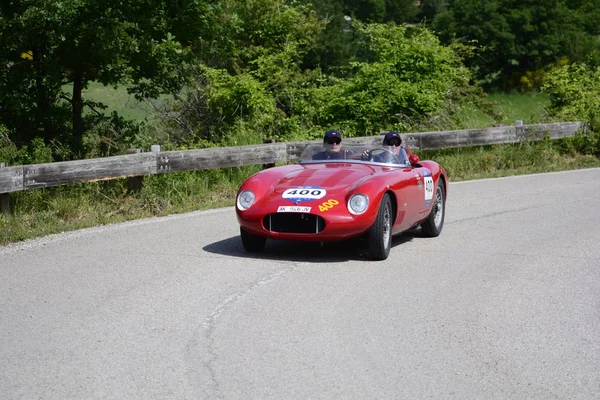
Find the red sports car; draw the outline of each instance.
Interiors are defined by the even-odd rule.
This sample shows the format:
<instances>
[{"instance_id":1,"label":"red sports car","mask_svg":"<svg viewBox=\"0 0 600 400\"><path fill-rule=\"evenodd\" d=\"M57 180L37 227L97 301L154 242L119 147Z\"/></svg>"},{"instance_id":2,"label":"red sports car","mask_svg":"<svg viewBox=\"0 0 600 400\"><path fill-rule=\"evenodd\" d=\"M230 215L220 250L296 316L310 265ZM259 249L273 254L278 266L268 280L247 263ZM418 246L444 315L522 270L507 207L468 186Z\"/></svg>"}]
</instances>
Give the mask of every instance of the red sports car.
<instances>
[{"instance_id":1,"label":"red sports car","mask_svg":"<svg viewBox=\"0 0 600 400\"><path fill-rule=\"evenodd\" d=\"M435 237L441 233L444 221L446 196L448 187L448 178L443 168L434 161L422 161L414 154L385 146L345 145L334 158L324 152L321 145L310 145L306 147L298 164L275 167L264 170L248 178L240 187L236 201L236 213L240 226L241 240L245 249L250 252L263 251L267 238L296 241L337 241L362 236L366 239L369 256L377 260L385 260L391 251L391 236L420 226L424 236Z\"/></svg>"}]
</instances>

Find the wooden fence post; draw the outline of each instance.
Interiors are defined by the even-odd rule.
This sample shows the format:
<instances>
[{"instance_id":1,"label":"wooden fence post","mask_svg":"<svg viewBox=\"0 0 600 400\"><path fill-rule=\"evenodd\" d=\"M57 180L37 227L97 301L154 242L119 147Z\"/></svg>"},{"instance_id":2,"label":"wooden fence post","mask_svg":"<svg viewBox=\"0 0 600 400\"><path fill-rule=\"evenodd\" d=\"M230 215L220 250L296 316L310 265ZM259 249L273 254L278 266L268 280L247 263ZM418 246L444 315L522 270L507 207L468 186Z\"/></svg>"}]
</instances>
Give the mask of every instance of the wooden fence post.
<instances>
[{"instance_id":1,"label":"wooden fence post","mask_svg":"<svg viewBox=\"0 0 600 400\"><path fill-rule=\"evenodd\" d=\"M135 176L131 177L127 177L127 188L128 192L133 193L139 193L141 190L143 186L143 176ZM130 154L138 154L142 152L141 149L132 149L127 152Z\"/></svg>"},{"instance_id":2,"label":"wooden fence post","mask_svg":"<svg viewBox=\"0 0 600 400\"><path fill-rule=\"evenodd\" d=\"M263 169L266 169L270 168L275 167L275 163L266 163L268 164L263 164ZM275 143L275 139L266 139L262 141L264 142L262 143L266 144L271 143Z\"/></svg>"},{"instance_id":3,"label":"wooden fence post","mask_svg":"<svg viewBox=\"0 0 600 400\"><path fill-rule=\"evenodd\" d=\"M3 214L4 218L8 218L8 217L10 213L10 200L9 193L4 193L0 194L0 214ZM8 163L2 162L0 162L0 168L4 168L8 167Z\"/></svg>"}]
</instances>

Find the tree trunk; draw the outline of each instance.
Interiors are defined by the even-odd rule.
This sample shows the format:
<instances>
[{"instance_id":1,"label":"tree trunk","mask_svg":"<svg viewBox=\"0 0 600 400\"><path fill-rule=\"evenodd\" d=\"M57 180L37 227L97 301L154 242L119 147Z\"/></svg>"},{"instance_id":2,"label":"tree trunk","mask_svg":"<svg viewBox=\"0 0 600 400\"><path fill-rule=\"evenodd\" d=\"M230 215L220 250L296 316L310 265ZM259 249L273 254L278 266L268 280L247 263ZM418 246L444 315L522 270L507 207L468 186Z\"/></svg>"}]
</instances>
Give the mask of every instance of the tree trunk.
<instances>
[{"instance_id":1,"label":"tree trunk","mask_svg":"<svg viewBox=\"0 0 600 400\"><path fill-rule=\"evenodd\" d=\"M32 51L36 85L36 98L38 119L38 123L41 123L43 138L47 144L53 136L53 128L50 115L51 109L51 101L48 94L49 92L44 82L44 78L46 75L43 59L43 54L39 48L34 48Z\"/></svg>"},{"instance_id":2,"label":"tree trunk","mask_svg":"<svg viewBox=\"0 0 600 400\"><path fill-rule=\"evenodd\" d=\"M83 145L83 133L84 129L82 116L83 106L82 92L83 88L83 81L84 73L79 71L74 73L72 100L72 131L73 149L76 155L82 157Z\"/></svg>"}]
</instances>

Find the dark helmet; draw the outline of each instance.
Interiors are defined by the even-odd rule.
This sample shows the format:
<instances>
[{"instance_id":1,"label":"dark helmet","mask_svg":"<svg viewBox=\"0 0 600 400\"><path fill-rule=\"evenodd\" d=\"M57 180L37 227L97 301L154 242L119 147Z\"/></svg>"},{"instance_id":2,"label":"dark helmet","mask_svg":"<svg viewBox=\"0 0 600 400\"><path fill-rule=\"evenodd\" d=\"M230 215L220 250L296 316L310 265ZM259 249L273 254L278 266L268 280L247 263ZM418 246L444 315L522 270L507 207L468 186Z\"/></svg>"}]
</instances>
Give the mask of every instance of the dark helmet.
<instances>
[{"instance_id":1,"label":"dark helmet","mask_svg":"<svg viewBox=\"0 0 600 400\"><path fill-rule=\"evenodd\" d=\"M399 133L398 133L394 131L391 131L387 132L383 140L383 145L389 146L398 145L398 146L402 143L402 139Z\"/></svg>"},{"instance_id":2,"label":"dark helmet","mask_svg":"<svg viewBox=\"0 0 600 400\"><path fill-rule=\"evenodd\" d=\"M329 130L325 133L323 141L326 142L335 139L339 139L340 141L342 140L342 136L340 132L336 130Z\"/></svg>"}]
</instances>

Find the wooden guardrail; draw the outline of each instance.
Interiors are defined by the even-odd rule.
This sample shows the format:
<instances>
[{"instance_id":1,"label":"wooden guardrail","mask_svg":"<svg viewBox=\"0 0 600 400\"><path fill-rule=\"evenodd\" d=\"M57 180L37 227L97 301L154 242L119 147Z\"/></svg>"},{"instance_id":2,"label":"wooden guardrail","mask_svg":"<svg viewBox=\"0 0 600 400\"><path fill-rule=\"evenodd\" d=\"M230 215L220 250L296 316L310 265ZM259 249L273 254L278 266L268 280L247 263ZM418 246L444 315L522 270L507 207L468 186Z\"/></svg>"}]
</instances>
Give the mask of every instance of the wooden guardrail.
<instances>
[{"instance_id":1,"label":"wooden guardrail","mask_svg":"<svg viewBox=\"0 0 600 400\"><path fill-rule=\"evenodd\" d=\"M264 144L221 148L209 148L192 150L138 153L103 158L18 166L10 166L0 163L0 212L8 212L8 193L25 190L77 183L132 177L142 177L147 175L251 165L271 165L281 163L298 161L302 152L307 145L322 142L319 140L312 141L271 143ZM479 146L541 140L545 138L556 139L572 136L586 126L583 122L561 122L546 124L496 127L480 129L410 133L402 134L404 141L411 150L422 150ZM380 145L382 140L381 135L356 138L344 138L345 143Z\"/></svg>"}]
</instances>

